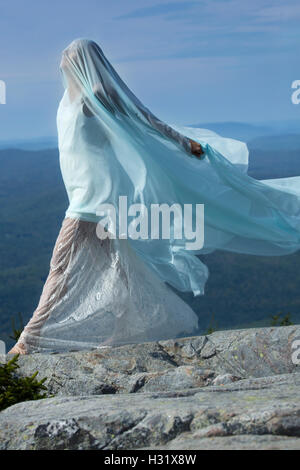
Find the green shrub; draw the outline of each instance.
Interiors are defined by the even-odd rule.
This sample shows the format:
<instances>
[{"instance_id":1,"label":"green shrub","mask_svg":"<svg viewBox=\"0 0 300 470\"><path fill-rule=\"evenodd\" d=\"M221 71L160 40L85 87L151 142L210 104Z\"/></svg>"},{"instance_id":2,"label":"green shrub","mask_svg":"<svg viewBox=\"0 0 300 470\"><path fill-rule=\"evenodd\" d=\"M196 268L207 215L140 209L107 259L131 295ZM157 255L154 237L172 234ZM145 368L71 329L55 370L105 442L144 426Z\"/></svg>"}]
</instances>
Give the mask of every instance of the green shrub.
<instances>
[{"instance_id":1,"label":"green shrub","mask_svg":"<svg viewBox=\"0 0 300 470\"><path fill-rule=\"evenodd\" d=\"M207 335L209 335L216 331L217 331L218 325L216 321L215 323L214 313L211 314L210 322L206 331L204 334Z\"/></svg>"},{"instance_id":2,"label":"green shrub","mask_svg":"<svg viewBox=\"0 0 300 470\"><path fill-rule=\"evenodd\" d=\"M19 355L15 355L11 360L4 364L0 364L0 411L1 411L10 406L23 401L43 399L47 397L47 388L44 384L46 377L39 381L35 378L39 372L35 372L31 377L17 377L16 371L19 367L18 362Z\"/></svg>"},{"instance_id":3,"label":"green shrub","mask_svg":"<svg viewBox=\"0 0 300 470\"><path fill-rule=\"evenodd\" d=\"M291 316L290 313L288 313L284 316L282 318L283 313L281 312L277 315L272 316L271 326L288 326L293 324L291 320Z\"/></svg>"}]
</instances>

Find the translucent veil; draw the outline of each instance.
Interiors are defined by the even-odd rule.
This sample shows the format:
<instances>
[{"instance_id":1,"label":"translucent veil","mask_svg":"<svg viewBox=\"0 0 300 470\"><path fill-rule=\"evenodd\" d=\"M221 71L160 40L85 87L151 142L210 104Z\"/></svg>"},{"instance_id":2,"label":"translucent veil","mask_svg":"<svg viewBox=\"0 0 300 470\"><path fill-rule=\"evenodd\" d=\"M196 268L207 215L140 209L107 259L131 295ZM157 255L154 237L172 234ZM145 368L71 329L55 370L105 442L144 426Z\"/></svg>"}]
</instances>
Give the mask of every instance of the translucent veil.
<instances>
[{"instance_id":1,"label":"translucent veil","mask_svg":"<svg viewBox=\"0 0 300 470\"><path fill-rule=\"evenodd\" d=\"M186 250L186 243L190 241L185 238L177 239L173 236L168 239L129 239L129 243L146 264L162 279L181 291L193 291L195 295L203 294L209 271L198 256L219 249L258 255L282 255L292 253L300 248L300 181L298 177L274 180L257 181L247 175L248 151L245 143L230 139L225 139L208 130L166 125L150 112L136 97L125 84L95 42L83 39L74 41L64 50L61 66L66 91L60 105L57 121L62 172L70 204L65 216L95 222L101 219L97 213L98 204L109 203L115 206L118 214L119 196L127 196L128 205L141 203L148 207L152 204L178 204L182 207L186 204L204 204L204 247L196 250ZM191 155L189 138L199 142L205 151L205 157L201 160Z\"/></svg>"}]
</instances>

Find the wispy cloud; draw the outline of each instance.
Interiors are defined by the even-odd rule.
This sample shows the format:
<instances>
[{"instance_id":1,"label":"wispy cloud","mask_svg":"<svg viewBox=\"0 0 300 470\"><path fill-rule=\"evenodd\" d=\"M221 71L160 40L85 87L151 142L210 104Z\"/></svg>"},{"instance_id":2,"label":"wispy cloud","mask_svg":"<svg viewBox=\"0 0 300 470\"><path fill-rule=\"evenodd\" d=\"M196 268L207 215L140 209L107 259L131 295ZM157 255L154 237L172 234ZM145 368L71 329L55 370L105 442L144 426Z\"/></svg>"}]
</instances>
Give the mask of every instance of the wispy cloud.
<instances>
[{"instance_id":1,"label":"wispy cloud","mask_svg":"<svg viewBox=\"0 0 300 470\"><path fill-rule=\"evenodd\" d=\"M127 19L146 18L156 16L163 16L171 14L169 13L176 14L180 14L187 11L196 6L199 6L199 1L184 1L180 2L171 2L162 4L158 4L147 7L139 8L133 10L125 14L116 17L115 19Z\"/></svg>"},{"instance_id":2,"label":"wispy cloud","mask_svg":"<svg viewBox=\"0 0 300 470\"><path fill-rule=\"evenodd\" d=\"M273 5L262 7L259 11L257 17L257 21L261 22L272 23L278 23L284 25L288 21L299 22L300 18L300 7L299 3L294 3L292 0L291 2L287 1L279 5Z\"/></svg>"}]
</instances>

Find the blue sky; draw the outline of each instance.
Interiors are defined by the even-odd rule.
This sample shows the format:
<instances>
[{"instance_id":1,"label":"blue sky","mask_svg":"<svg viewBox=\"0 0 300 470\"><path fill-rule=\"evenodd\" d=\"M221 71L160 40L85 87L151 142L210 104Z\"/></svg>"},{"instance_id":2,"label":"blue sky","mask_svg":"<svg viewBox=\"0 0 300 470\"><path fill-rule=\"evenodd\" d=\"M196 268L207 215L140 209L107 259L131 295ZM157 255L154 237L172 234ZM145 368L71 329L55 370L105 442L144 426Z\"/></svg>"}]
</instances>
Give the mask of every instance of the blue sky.
<instances>
[{"instance_id":1,"label":"blue sky","mask_svg":"<svg viewBox=\"0 0 300 470\"><path fill-rule=\"evenodd\" d=\"M7 105L0 105L0 139L25 138L56 134L56 110L63 91L58 67L61 51L76 37L87 37L97 41L106 55L132 90L156 115L170 123L186 124L202 122L233 121L251 122L269 120L299 119L300 107L291 103L291 82L300 78L299 54L300 50L300 0L201 0L197 1L115 0L50 0L0 0L0 79L7 83Z\"/></svg>"}]
</instances>

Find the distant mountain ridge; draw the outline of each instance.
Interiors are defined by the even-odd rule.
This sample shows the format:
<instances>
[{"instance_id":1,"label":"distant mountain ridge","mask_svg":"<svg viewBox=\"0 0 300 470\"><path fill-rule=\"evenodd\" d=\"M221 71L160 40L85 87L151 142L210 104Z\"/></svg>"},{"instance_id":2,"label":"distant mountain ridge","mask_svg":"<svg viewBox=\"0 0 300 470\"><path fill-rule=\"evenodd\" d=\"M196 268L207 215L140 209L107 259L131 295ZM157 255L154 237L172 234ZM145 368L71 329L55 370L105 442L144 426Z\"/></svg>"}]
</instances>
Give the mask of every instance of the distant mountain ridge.
<instances>
[{"instance_id":1,"label":"distant mountain ridge","mask_svg":"<svg viewBox=\"0 0 300 470\"><path fill-rule=\"evenodd\" d=\"M52 148L58 148L58 142L57 137L52 137L44 137L33 139L26 139L6 140L0 141L0 150L7 149L13 149L11 148L22 150L42 150Z\"/></svg>"},{"instance_id":2,"label":"distant mountain ridge","mask_svg":"<svg viewBox=\"0 0 300 470\"><path fill-rule=\"evenodd\" d=\"M231 121L209 122L204 122L196 124L187 124L188 126L209 129L225 137L229 137L247 142L260 137L286 135L300 135L300 121L294 120L284 120L282 121L271 121L252 123ZM0 149L14 148L26 150L41 150L49 148L56 148L58 144L57 140L57 136L44 136L37 138L0 140Z\"/></svg>"},{"instance_id":3,"label":"distant mountain ridge","mask_svg":"<svg viewBox=\"0 0 300 470\"><path fill-rule=\"evenodd\" d=\"M191 127L197 127L209 129L225 137L229 137L247 142L247 143L253 139L260 137L274 135L272 136L291 134L296 134L300 135L300 123L294 119L289 121L270 121L258 123L233 122L207 122L195 124L190 124Z\"/></svg>"}]
</instances>

